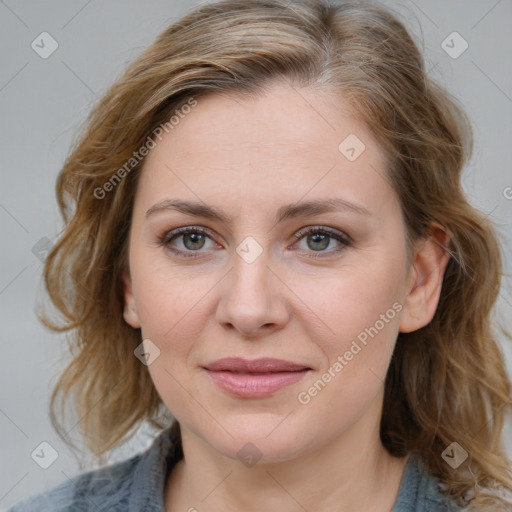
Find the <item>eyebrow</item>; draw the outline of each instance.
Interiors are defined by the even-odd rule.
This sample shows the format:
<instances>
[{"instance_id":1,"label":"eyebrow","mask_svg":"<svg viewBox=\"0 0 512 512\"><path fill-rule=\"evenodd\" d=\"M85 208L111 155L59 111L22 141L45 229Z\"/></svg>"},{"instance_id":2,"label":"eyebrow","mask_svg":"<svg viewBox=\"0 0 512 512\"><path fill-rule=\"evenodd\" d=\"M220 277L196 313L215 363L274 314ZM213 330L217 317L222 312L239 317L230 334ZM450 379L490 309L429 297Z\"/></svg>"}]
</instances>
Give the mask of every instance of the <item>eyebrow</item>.
<instances>
[{"instance_id":1,"label":"eyebrow","mask_svg":"<svg viewBox=\"0 0 512 512\"><path fill-rule=\"evenodd\" d=\"M280 207L275 217L276 223L295 218L339 211L369 216L372 214L364 207L339 198L329 199L317 200L291 204ZM166 199L154 205L146 211L146 217L156 212L164 210L172 210L191 215L219 221L226 224L230 223L230 218L218 209L200 202L188 201L176 199Z\"/></svg>"}]
</instances>

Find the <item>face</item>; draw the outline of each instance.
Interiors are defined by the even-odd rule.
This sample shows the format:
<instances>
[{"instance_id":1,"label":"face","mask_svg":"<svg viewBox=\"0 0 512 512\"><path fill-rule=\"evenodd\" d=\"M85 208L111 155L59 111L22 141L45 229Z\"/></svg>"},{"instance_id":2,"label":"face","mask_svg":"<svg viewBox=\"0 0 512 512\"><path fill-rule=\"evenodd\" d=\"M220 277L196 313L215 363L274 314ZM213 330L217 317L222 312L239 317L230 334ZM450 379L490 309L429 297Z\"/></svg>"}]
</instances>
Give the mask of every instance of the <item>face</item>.
<instances>
[{"instance_id":1,"label":"face","mask_svg":"<svg viewBox=\"0 0 512 512\"><path fill-rule=\"evenodd\" d=\"M142 170L134 205L129 244L129 275L125 280L126 322L141 329L147 351L160 355L147 367L162 400L183 428L220 453L233 458L249 442L257 446L265 462L282 461L325 448L342 439L355 439L378 432L385 376L398 332L409 316L406 302L414 280L406 249L406 234L398 197L385 179L384 157L368 129L354 117L342 99L316 91L275 84L265 94L251 99L219 95L198 98L198 105L150 152Z\"/></svg>"}]
</instances>

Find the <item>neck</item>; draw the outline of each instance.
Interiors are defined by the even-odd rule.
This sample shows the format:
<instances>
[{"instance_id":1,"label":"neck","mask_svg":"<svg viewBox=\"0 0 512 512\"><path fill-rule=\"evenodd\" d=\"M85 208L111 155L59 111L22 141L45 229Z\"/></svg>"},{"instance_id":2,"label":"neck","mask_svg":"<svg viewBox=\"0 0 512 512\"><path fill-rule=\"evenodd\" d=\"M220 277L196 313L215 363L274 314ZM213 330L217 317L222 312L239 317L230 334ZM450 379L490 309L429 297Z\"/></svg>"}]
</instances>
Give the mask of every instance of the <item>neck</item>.
<instances>
[{"instance_id":1,"label":"neck","mask_svg":"<svg viewBox=\"0 0 512 512\"><path fill-rule=\"evenodd\" d=\"M187 429L182 428L182 438L184 457L170 473L165 495L167 512L190 510L217 512L276 510L284 512L295 512L300 509L321 512L353 512L363 510L371 510L377 512L388 512L393 508L405 466L406 459L391 457L379 441L378 425L365 432L360 430L365 425L355 425L351 432L345 433L333 442L282 462L246 467L239 461L224 456ZM361 444L362 434L369 442Z\"/></svg>"}]
</instances>

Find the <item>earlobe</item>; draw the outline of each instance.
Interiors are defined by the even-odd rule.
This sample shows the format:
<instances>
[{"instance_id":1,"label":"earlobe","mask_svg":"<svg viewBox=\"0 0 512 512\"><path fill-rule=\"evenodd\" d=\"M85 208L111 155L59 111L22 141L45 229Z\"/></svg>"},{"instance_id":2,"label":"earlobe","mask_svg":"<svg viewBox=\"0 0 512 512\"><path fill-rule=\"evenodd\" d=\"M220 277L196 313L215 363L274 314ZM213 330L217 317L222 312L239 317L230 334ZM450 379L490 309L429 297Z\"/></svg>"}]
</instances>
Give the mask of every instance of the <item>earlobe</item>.
<instances>
[{"instance_id":1,"label":"earlobe","mask_svg":"<svg viewBox=\"0 0 512 512\"><path fill-rule=\"evenodd\" d=\"M131 280L128 272L124 272L122 277L124 293L124 304L123 317L127 324L134 328L140 328L141 326L136 307L135 302Z\"/></svg>"},{"instance_id":2,"label":"earlobe","mask_svg":"<svg viewBox=\"0 0 512 512\"><path fill-rule=\"evenodd\" d=\"M411 266L410 273L409 291L405 301L403 313L399 328L400 332L406 333L415 331L425 326L432 320L438 305L445 270L450 258L448 248L449 238L441 225L433 224L430 229L427 237L419 241L416 245L415 255Z\"/></svg>"}]
</instances>

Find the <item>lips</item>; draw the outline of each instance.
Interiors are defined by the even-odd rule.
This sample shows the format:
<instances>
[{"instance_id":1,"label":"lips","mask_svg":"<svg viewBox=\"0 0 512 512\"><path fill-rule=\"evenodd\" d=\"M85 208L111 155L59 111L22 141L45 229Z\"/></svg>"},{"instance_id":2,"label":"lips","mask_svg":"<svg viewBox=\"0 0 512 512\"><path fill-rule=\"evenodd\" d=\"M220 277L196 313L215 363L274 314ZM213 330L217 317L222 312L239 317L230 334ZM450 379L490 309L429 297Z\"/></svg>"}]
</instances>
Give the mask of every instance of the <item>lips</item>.
<instances>
[{"instance_id":1,"label":"lips","mask_svg":"<svg viewBox=\"0 0 512 512\"><path fill-rule=\"evenodd\" d=\"M282 389L302 379L311 368L294 362L269 358L262 358L254 360L247 360L239 358L223 358L207 364L203 367L212 379L223 391L240 398L260 398L271 395Z\"/></svg>"},{"instance_id":2,"label":"lips","mask_svg":"<svg viewBox=\"0 0 512 512\"><path fill-rule=\"evenodd\" d=\"M205 365L206 369L214 371L229 371L239 373L269 373L288 372L299 371L309 369L309 367L284 360L269 358L262 358L254 360L247 360L240 358L224 358Z\"/></svg>"}]
</instances>

